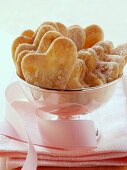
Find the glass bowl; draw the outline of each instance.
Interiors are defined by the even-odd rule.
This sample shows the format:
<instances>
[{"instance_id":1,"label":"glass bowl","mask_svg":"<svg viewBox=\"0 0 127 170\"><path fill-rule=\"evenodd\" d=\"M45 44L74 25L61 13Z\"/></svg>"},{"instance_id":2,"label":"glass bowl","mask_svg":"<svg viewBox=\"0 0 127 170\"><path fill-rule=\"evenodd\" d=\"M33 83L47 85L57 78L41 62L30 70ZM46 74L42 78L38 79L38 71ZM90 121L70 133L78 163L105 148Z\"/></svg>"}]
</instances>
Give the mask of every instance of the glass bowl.
<instances>
[{"instance_id":1,"label":"glass bowl","mask_svg":"<svg viewBox=\"0 0 127 170\"><path fill-rule=\"evenodd\" d=\"M79 115L89 113L100 107L108 101L110 100L113 95L115 91L115 88L117 84L121 78L118 79L104 85L99 86L95 87L86 88L71 90L61 90L55 89L57 90L51 89L41 88L30 84L18 77L21 86L27 99L35 105L35 107L42 108L44 112L45 111L55 115L57 115L61 117L69 117L75 115Z\"/></svg>"},{"instance_id":2,"label":"glass bowl","mask_svg":"<svg viewBox=\"0 0 127 170\"><path fill-rule=\"evenodd\" d=\"M80 148L86 149L90 149L88 148L95 149L98 143L101 136L101 130L94 125L94 121L91 121L90 114L86 114L92 112L110 100L114 93L116 88L117 83L120 81L120 78L104 85L96 87L86 88L71 90L58 90L42 88L32 85L28 83L20 78L18 78L21 86L27 99L34 104L36 108L36 116L40 133L42 136L42 140L46 146L50 146L69 149L67 148L76 149ZM81 123L83 125L81 129L80 127ZM89 127L85 126L90 123ZM56 141L56 136L60 136L58 137ZM72 123L73 125L75 127L72 127Z\"/></svg>"}]
</instances>

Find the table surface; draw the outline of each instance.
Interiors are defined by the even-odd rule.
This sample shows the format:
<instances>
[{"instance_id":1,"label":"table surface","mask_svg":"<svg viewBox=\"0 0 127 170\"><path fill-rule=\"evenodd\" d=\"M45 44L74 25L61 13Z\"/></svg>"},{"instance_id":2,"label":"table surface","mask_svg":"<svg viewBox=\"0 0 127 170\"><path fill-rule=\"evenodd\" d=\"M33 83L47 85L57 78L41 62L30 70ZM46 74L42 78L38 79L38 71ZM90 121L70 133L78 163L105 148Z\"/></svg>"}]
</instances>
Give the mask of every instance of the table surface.
<instances>
[{"instance_id":1,"label":"table surface","mask_svg":"<svg viewBox=\"0 0 127 170\"><path fill-rule=\"evenodd\" d=\"M64 169L69 170L127 170L127 166L122 166L124 167L95 167L83 168L85 167L77 168L78 167L74 168L63 168L65 167L61 168L63 167L58 168L60 167L38 167L37 170L66 170ZM5 159L1 158L0 159L0 170L8 170L10 169L6 169L5 166ZM18 169L12 169L15 170L21 170L21 168L16 168Z\"/></svg>"},{"instance_id":2,"label":"table surface","mask_svg":"<svg viewBox=\"0 0 127 170\"><path fill-rule=\"evenodd\" d=\"M14 0L11 1L5 0L4 1L0 0L0 17L1 15L0 22L0 59L1 57L0 66L1 79L0 86L0 107L1 109L0 120L3 120L4 116L4 90L7 85L10 81L15 80L15 69L11 57L11 48L12 40L21 33L24 29L28 29L30 28L34 29L40 24L44 21L49 20L62 22L68 26L75 24L79 24L83 27L87 26L87 25L95 23L101 25L104 30L105 34L105 39L112 40L115 45L123 43L127 41L127 11L126 13L127 1L125 0L108 0L104 1L98 0L67 0L52 0L48 1L42 0L34 0L28 1L24 0L20 1ZM97 170L112 169L122 170L127 169L126 167L110 167L106 168L100 167L98 168L68 168L71 169L83 169L92 170L96 169ZM49 170L61 169L61 170L66 168L47 168L43 168ZM0 170L5 170L5 169L1 167Z\"/></svg>"},{"instance_id":3,"label":"table surface","mask_svg":"<svg viewBox=\"0 0 127 170\"><path fill-rule=\"evenodd\" d=\"M79 168L75 167L77 168L66 168L62 167L64 168L60 167L38 167L37 170L66 170L64 169L69 170L127 170L127 167L123 166L124 167L97 167L91 168L93 167L85 168L83 167ZM0 170L8 170L10 169L6 169L5 166L6 162L5 164L5 159L4 158L0 158ZM15 170L21 170L21 168L16 168L18 169L12 169Z\"/></svg>"},{"instance_id":4,"label":"table surface","mask_svg":"<svg viewBox=\"0 0 127 170\"><path fill-rule=\"evenodd\" d=\"M51 167L47 168L48 167L43 168L39 167L41 168L38 168L38 170L44 170L42 169L49 170L62 170L66 169L71 170L85 170L83 169L88 170L127 170L127 167L103 167L89 168L57 168L53 167L55 168L49 168ZM21 170L19 169L18 169L16 170Z\"/></svg>"}]
</instances>

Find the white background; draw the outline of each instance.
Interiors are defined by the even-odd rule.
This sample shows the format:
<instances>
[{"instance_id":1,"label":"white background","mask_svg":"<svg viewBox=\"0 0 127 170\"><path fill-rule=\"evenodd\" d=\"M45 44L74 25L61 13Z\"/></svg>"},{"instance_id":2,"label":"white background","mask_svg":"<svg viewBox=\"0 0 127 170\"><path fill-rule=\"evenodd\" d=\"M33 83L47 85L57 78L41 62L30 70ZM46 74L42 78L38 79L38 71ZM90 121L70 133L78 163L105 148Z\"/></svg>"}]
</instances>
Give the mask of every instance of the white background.
<instances>
[{"instance_id":1,"label":"white background","mask_svg":"<svg viewBox=\"0 0 127 170\"><path fill-rule=\"evenodd\" d=\"M95 23L101 25L105 32L105 39L112 40L115 45L122 43L127 42L127 0L0 0L0 106L1 114L0 119L4 118L2 115L4 108L4 90L7 84L15 79L15 71L11 57L11 46L13 39L21 33L25 29L30 28L34 29L38 26L44 21L50 20L62 22L68 26L75 24L79 24L83 27L87 26L87 25Z\"/></svg>"}]
</instances>

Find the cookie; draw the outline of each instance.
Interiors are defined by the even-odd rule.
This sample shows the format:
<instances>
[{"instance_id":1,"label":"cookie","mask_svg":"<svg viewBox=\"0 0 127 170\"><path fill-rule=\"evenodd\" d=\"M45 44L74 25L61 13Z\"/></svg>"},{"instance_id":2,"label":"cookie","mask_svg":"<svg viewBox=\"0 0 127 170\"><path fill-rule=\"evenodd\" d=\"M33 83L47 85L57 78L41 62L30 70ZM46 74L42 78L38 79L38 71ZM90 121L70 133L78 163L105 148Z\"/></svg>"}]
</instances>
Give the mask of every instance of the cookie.
<instances>
[{"instance_id":1,"label":"cookie","mask_svg":"<svg viewBox=\"0 0 127 170\"><path fill-rule=\"evenodd\" d=\"M114 48L113 43L110 41L106 41L108 40L104 41L100 41L97 43L96 44L97 46L101 46L104 50L104 53L107 54L111 54L111 53Z\"/></svg>"},{"instance_id":2,"label":"cookie","mask_svg":"<svg viewBox=\"0 0 127 170\"><path fill-rule=\"evenodd\" d=\"M32 46L29 47L29 44L24 44L20 45L17 49L18 53L16 64L17 75L18 74L23 80L24 78L24 77L22 73L21 64L23 58L26 54L31 53L37 52L40 53L45 53L48 49L54 40L59 37L63 37L62 36L59 32L53 31L49 31L45 33L41 40L37 49L36 51L36 47L32 45Z\"/></svg>"},{"instance_id":3,"label":"cookie","mask_svg":"<svg viewBox=\"0 0 127 170\"><path fill-rule=\"evenodd\" d=\"M22 71L25 78L28 83L44 88L59 89L65 89L71 74L76 62L77 56L77 50L75 44L70 39L62 37L58 37L60 38L55 39L48 50L45 54L40 53L29 54L24 57L21 64Z\"/></svg>"},{"instance_id":4,"label":"cookie","mask_svg":"<svg viewBox=\"0 0 127 170\"><path fill-rule=\"evenodd\" d=\"M83 29L79 26L77 25L75 25L68 28L68 36L71 40L72 38L72 40L75 44L77 48L78 51L82 49L83 49L86 37L86 36Z\"/></svg>"},{"instance_id":5,"label":"cookie","mask_svg":"<svg viewBox=\"0 0 127 170\"><path fill-rule=\"evenodd\" d=\"M76 63L70 77L66 87L66 89L78 89L86 87L88 87L84 80L85 75L87 71L87 69L85 63L82 61L84 60L78 59L77 58Z\"/></svg>"},{"instance_id":6,"label":"cookie","mask_svg":"<svg viewBox=\"0 0 127 170\"><path fill-rule=\"evenodd\" d=\"M123 70L125 65L125 58L123 56L115 55L105 55L104 60L104 61L111 62L116 62L119 66L119 75L122 75L123 74Z\"/></svg>"},{"instance_id":7,"label":"cookie","mask_svg":"<svg viewBox=\"0 0 127 170\"><path fill-rule=\"evenodd\" d=\"M97 62L97 64L96 69L100 70L100 71L105 77L108 83L109 82L110 82L118 78L119 76L119 67L118 63L114 62Z\"/></svg>"},{"instance_id":8,"label":"cookie","mask_svg":"<svg viewBox=\"0 0 127 170\"><path fill-rule=\"evenodd\" d=\"M98 77L99 76L94 73L92 72L87 72L84 78L85 82L91 87L99 86L104 84L104 82Z\"/></svg>"},{"instance_id":9,"label":"cookie","mask_svg":"<svg viewBox=\"0 0 127 170\"><path fill-rule=\"evenodd\" d=\"M86 40L84 46L84 48L89 48L96 44L98 42L103 40L104 38L104 34L103 30L100 26L96 25L91 25L87 27L84 29L84 31L86 35Z\"/></svg>"},{"instance_id":10,"label":"cookie","mask_svg":"<svg viewBox=\"0 0 127 170\"><path fill-rule=\"evenodd\" d=\"M84 60L85 63L89 72L93 71L95 69L96 65L97 58L94 54L89 52L90 51L84 50L80 50L78 53L78 58Z\"/></svg>"},{"instance_id":11,"label":"cookie","mask_svg":"<svg viewBox=\"0 0 127 170\"><path fill-rule=\"evenodd\" d=\"M121 45L120 45L113 49L112 54L119 55L125 57L125 61L127 64L127 44L126 43Z\"/></svg>"}]
</instances>

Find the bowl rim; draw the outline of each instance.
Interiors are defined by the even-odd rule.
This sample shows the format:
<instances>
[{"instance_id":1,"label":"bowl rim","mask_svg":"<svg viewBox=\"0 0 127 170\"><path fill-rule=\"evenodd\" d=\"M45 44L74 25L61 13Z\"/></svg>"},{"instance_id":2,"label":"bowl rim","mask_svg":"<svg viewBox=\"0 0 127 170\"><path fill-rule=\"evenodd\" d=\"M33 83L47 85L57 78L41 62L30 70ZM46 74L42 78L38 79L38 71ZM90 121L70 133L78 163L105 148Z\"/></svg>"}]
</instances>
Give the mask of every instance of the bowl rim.
<instances>
[{"instance_id":1,"label":"bowl rim","mask_svg":"<svg viewBox=\"0 0 127 170\"><path fill-rule=\"evenodd\" d=\"M103 85L92 87L83 88L77 89L58 89L44 88L39 87L31 84L24 80L20 77L17 75L19 81L23 83L23 84L27 84L26 85L31 87L40 91L45 91L60 92L90 92L100 90L100 89L108 87L113 85L114 84L115 84L121 80L122 76L122 75L118 78L117 79L112 81L112 82L107 83Z\"/></svg>"}]
</instances>

